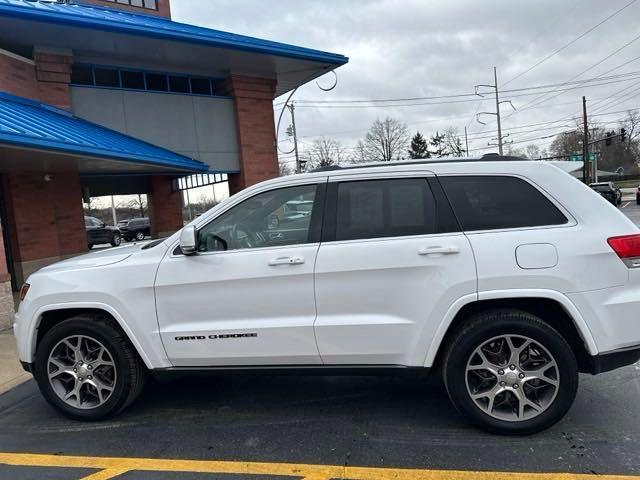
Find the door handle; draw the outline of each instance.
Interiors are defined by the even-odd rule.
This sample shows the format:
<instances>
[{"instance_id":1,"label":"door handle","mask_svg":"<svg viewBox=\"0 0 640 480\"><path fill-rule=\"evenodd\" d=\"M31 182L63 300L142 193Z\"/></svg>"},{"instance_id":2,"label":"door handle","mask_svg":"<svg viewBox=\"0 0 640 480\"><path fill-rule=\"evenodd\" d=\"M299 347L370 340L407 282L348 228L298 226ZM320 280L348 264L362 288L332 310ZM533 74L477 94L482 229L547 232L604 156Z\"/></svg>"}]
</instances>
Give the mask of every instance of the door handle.
<instances>
[{"instance_id":1,"label":"door handle","mask_svg":"<svg viewBox=\"0 0 640 480\"><path fill-rule=\"evenodd\" d=\"M269 261L269 266L288 265L294 265L303 264L305 261L303 257L297 256L285 256L281 257L274 258Z\"/></svg>"},{"instance_id":2,"label":"door handle","mask_svg":"<svg viewBox=\"0 0 640 480\"><path fill-rule=\"evenodd\" d=\"M433 246L429 246L418 249L418 254L426 256L427 255L444 254L442 255L455 254L460 253L460 249L455 246L442 246L437 245Z\"/></svg>"}]
</instances>

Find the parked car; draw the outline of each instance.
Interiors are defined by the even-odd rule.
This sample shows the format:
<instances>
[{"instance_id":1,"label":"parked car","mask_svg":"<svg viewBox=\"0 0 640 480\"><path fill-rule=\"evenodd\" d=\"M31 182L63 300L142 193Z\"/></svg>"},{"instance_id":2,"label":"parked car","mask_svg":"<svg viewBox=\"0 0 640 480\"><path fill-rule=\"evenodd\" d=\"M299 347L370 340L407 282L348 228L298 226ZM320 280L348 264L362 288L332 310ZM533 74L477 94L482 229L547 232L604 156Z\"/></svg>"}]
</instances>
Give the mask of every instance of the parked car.
<instances>
[{"instance_id":1,"label":"parked car","mask_svg":"<svg viewBox=\"0 0 640 480\"><path fill-rule=\"evenodd\" d=\"M620 205L622 202L622 194L620 189L612 182L600 182L596 183L591 183L589 186L613 204L616 205Z\"/></svg>"},{"instance_id":2,"label":"parked car","mask_svg":"<svg viewBox=\"0 0 640 480\"><path fill-rule=\"evenodd\" d=\"M640 230L620 212L612 212L593 191L551 164L493 156L486 159L411 162L342 168L275 179L247 188L198 218L168 238L69 259L32 274L23 287L14 329L21 362L34 376L45 399L63 414L79 420L95 420L114 415L126 408L141 392L146 374L229 370L317 371L325 374L375 372L441 372L452 403L471 420L489 431L513 434L531 433L548 427L563 417L576 397L580 372L596 374L636 362L640 357ZM283 226L270 220L292 201L313 202L309 214Z\"/></svg>"},{"instance_id":3,"label":"parked car","mask_svg":"<svg viewBox=\"0 0 640 480\"><path fill-rule=\"evenodd\" d=\"M130 241L134 239L141 242L145 237L150 236L150 222L148 217L144 217L142 218L136 218L122 221L117 224L123 237L126 241Z\"/></svg>"},{"instance_id":4,"label":"parked car","mask_svg":"<svg viewBox=\"0 0 640 480\"><path fill-rule=\"evenodd\" d=\"M119 228L107 225L103 222L95 217L86 216L84 217L88 246L90 250L95 244L104 244L108 243L114 246L119 246L121 243L121 236Z\"/></svg>"},{"instance_id":5,"label":"parked car","mask_svg":"<svg viewBox=\"0 0 640 480\"><path fill-rule=\"evenodd\" d=\"M636 201L639 206L640 204L640 185L639 185L636 191Z\"/></svg>"}]
</instances>

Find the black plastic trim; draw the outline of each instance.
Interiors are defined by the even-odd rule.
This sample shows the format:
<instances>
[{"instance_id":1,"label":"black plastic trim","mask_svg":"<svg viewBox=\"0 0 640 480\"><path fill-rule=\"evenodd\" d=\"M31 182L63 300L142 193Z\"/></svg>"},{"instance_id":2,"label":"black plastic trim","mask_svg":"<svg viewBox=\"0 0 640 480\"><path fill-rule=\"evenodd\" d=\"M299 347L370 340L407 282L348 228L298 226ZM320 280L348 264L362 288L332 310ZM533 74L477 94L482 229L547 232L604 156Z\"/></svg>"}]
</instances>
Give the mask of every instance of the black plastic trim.
<instances>
[{"instance_id":1,"label":"black plastic trim","mask_svg":"<svg viewBox=\"0 0 640 480\"><path fill-rule=\"evenodd\" d=\"M629 365L636 363L640 358L640 345L605 353L594 356L587 357L586 364L585 373L590 373L594 375L610 371Z\"/></svg>"}]
</instances>

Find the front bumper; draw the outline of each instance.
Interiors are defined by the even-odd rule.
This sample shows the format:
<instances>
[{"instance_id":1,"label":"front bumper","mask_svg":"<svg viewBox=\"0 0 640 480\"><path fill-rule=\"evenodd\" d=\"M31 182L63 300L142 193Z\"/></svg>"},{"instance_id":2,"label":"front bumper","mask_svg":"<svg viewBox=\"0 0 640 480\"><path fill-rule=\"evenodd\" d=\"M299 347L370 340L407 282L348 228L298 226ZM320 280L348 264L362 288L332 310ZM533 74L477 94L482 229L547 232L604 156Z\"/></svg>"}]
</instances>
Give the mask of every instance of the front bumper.
<instances>
[{"instance_id":1,"label":"front bumper","mask_svg":"<svg viewBox=\"0 0 640 480\"><path fill-rule=\"evenodd\" d=\"M594 375L614 370L618 368L636 363L640 358L640 345L638 346L630 347L587 357L583 370L585 373L589 373Z\"/></svg>"}]
</instances>

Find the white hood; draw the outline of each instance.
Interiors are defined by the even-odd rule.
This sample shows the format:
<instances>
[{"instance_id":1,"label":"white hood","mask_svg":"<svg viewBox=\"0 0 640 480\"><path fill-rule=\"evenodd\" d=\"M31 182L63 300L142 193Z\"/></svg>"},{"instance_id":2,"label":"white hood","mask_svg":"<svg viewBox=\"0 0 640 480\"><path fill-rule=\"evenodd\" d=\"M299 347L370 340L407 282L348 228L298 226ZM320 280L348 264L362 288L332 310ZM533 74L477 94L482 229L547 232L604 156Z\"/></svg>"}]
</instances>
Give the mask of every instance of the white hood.
<instances>
[{"instance_id":1,"label":"white hood","mask_svg":"<svg viewBox=\"0 0 640 480\"><path fill-rule=\"evenodd\" d=\"M47 272L104 266L114 264L122 261L139 251L144 244L141 243L132 244L114 248L110 248L70 258L42 268L40 271Z\"/></svg>"}]
</instances>

